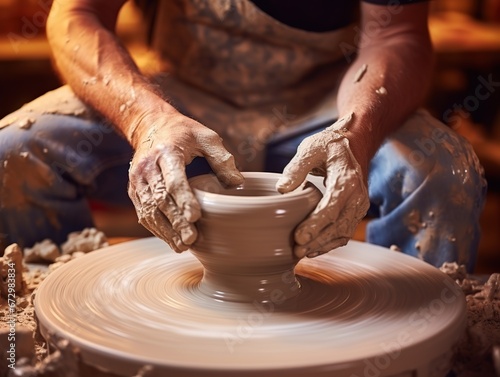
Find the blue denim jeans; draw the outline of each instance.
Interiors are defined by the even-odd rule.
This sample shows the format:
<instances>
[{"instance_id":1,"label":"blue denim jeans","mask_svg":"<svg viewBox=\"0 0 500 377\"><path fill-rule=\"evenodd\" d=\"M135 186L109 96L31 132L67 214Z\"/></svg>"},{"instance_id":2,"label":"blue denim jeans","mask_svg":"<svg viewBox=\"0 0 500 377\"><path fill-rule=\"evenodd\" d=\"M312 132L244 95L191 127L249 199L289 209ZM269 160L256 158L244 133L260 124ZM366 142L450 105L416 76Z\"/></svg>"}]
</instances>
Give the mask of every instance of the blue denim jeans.
<instances>
[{"instance_id":1,"label":"blue denim jeans","mask_svg":"<svg viewBox=\"0 0 500 377\"><path fill-rule=\"evenodd\" d=\"M61 244L69 233L93 225L88 199L131 206L127 193L128 169L133 151L127 141L95 116L77 116L78 111L55 111L27 106L10 115L12 121L0 120L0 178L2 182L0 194L0 245L5 246L15 241L26 248L47 237ZM369 176L370 214L372 218L367 227L367 242L388 247L395 244L405 253L422 259L436 266L446 261L455 261L473 268L480 235L479 218L485 196L486 186L481 167L469 144L444 125L422 110L410 117L400 129L385 141L371 162ZM303 138L329 125L324 124L313 130L268 145L266 152L266 170L280 172L295 153L298 145ZM206 172L210 167L202 160L197 159L186 169L189 176Z\"/></svg>"}]
</instances>

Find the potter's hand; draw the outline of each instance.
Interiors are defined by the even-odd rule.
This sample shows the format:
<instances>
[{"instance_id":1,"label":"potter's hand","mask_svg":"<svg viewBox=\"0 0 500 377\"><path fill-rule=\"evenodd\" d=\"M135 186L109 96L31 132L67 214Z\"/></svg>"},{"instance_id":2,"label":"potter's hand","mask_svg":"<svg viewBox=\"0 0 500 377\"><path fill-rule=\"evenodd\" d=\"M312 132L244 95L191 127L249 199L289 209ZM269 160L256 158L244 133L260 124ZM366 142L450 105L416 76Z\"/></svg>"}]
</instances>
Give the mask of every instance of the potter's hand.
<instances>
[{"instance_id":1,"label":"potter's hand","mask_svg":"<svg viewBox=\"0 0 500 377\"><path fill-rule=\"evenodd\" d=\"M297 257L301 258L305 256L314 257L346 244L352 236L357 225L367 212L369 205L368 195L361 168L350 149L348 139L343 135L346 131L345 125L353 118L351 114L322 131L303 140L299 146L296 155L284 169L283 176L277 183L278 192L284 193L295 189L304 181L308 173L325 177L326 192L316 208L305 221L300 224L295 231L294 237L297 244L294 251Z\"/></svg>"},{"instance_id":2,"label":"potter's hand","mask_svg":"<svg viewBox=\"0 0 500 377\"><path fill-rule=\"evenodd\" d=\"M205 157L220 181L229 186L241 184L244 179L236 168L233 156L224 148L220 137L213 131L193 120L179 114L173 117L154 116L141 120L150 126L136 136L135 151L129 172L130 182L128 192L135 206L140 223L155 235L165 241L177 252L186 251L198 236L194 224L201 216L200 207L189 185L184 168L197 156Z\"/></svg>"}]
</instances>

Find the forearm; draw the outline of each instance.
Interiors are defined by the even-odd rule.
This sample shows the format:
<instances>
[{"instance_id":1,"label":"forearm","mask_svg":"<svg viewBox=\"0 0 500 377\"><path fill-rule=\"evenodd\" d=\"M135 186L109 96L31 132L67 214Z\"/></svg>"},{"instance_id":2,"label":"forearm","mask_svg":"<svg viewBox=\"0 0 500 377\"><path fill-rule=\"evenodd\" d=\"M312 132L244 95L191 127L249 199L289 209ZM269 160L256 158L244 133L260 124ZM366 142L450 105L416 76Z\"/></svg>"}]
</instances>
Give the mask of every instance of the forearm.
<instances>
[{"instance_id":1,"label":"forearm","mask_svg":"<svg viewBox=\"0 0 500 377\"><path fill-rule=\"evenodd\" d=\"M366 176L369 162L385 138L399 127L409 115L421 105L426 93L432 68L432 50L428 34L420 30L416 32L396 29L391 31L388 35L380 35L372 40L365 42L365 46L361 48L358 57L346 73L341 84L338 95L339 115L344 116L352 112L354 116L352 121L348 128L353 152L363 169ZM362 67L367 67L365 72Z\"/></svg>"},{"instance_id":2,"label":"forearm","mask_svg":"<svg viewBox=\"0 0 500 377\"><path fill-rule=\"evenodd\" d=\"M47 33L57 68L64 79L79 97L111 122L134 145L137 141L137 134L144 131L137 129L148 112L153 111L168 113L177 113L162 97L158 90L140 72L128 53L113 34L114 22L119 6L108 12L109 18L101 18L90 8L67 5L63 2L54 6L47 23Z\"/></svg>"}]
</instances>

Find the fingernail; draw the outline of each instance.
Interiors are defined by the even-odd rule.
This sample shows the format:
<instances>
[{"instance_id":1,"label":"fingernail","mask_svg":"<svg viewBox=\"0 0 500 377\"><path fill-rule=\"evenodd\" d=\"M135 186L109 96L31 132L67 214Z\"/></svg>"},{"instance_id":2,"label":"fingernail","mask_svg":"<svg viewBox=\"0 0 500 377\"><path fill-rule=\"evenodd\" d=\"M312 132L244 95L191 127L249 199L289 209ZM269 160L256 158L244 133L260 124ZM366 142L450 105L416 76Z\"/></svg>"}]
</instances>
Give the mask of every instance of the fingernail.
<instances>
[{"instance_id":1,"label":"fingernail","mask_svg":"<svg viewBox=\"0 0 500 377\"><path fill-rule=\"evenodd\" d=\"M242 184L244 181L244 177L240 172L236 173L232 176L231 181L236 185Z\"/></svg>"},{"instance_id":2,"label":"fingernail","mask_svg":"<svg viewBox=\"0 0 500 377\"><path fill-rule=\"evenodd\" d=\"M318 251L314 251L309 253L306 255L308 258L313 258L319 255L320 253Z\"/></svg>"},{"instance_id":3,"label":"fingernail","mask_svg":"<svg viewBox=\"0 0 500 377\"><path fill-rule=\"evenodd\" d=\"M218 173L218 178L224 187L232 187L237 186L243 183L244 181L244 177L241 173L237 172L224 172L219 174Z\"/></svg>"}]
</instances>

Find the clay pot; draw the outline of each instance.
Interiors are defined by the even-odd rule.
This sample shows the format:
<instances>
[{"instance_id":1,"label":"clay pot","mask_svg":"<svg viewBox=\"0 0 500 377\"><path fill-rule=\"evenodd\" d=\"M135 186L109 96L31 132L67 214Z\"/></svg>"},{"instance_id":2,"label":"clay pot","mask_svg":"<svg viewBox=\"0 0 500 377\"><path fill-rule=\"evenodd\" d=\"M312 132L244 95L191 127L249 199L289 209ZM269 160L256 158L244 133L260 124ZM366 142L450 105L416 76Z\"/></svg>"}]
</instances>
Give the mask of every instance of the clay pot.
<instances>
[{"instance_id":1,"label":"clay pot","mask_svg":"<svg viewBox=\"0 0 500 377\"><path fill-rule=\"evenodd\" d=\"M271 173L243 173L246 182L235 188L224 188L213 175L202 175L191 179L190 183L202 208L202 218L196 223L200 235L190 250L204 266L204 274L199 288L201 292L217 300L243 302L269 302L280 303L300 293L300 284L294 273L294 269L299 260L293 253L293 231L315 207L321 198L321 192L309 182L291 193L279 194L274 187L281 174Z\"/></svg>"}]
</instances>

